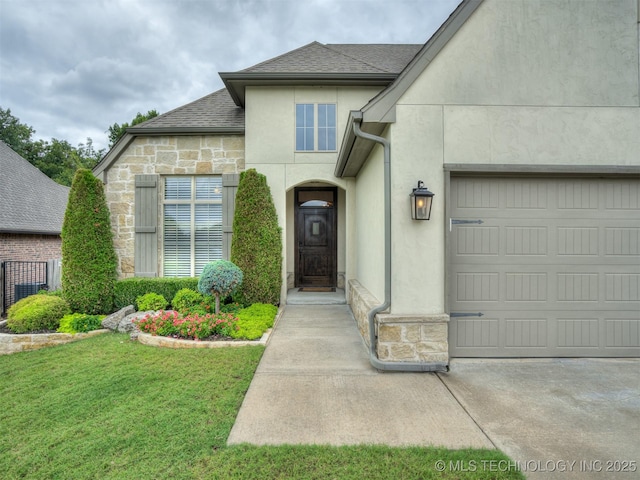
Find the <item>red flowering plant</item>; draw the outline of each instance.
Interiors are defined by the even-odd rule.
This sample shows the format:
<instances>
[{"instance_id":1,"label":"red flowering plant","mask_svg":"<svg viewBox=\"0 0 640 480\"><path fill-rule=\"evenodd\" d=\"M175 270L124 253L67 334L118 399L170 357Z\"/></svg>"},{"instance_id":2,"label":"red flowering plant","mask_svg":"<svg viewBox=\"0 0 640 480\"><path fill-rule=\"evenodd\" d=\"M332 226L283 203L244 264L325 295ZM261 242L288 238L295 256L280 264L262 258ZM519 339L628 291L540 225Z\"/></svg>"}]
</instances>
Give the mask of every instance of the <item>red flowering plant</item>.
<instances>
[{"instance_id":1,"label":"red flowering plant","mask_svg":"<svg viewBox=\"0 0 640 480\"><path fill-rule=\"evenodd\" d=\"M232 332L237 329L236 323L237 319L233 314L226 313L214 314L199 314L197 313L182 315L174 311L161 311L154 314L147 314L144 318L134 321L141 331L147 333L160 336L170 336L176 338L192 339L201 340L214 336L230 337Z\"/></svg>"}]
</instances>

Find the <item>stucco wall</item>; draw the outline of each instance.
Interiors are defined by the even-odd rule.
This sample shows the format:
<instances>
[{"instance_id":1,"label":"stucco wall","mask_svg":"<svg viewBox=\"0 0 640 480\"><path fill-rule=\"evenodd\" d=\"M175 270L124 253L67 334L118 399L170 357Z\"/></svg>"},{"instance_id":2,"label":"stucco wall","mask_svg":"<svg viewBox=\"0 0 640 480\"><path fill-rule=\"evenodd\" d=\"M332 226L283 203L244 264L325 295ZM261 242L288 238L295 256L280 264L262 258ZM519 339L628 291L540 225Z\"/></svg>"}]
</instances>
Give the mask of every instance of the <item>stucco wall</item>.
<instances>
[{"instance_id":1,"label":"stucco wall","mask_svg":"<svg viewBox=\"0 0 640 480\"><path fill-rule=\"evenodd\" d=\"M380 90L379 88L329 87L246 87L246 168L254 168L267 177L283 232L283 279L294 272L293 194L289 193L294 187L310 184L339 187L338 210L338 272L348 278L353 278L354 260L349 258L353 237L348 225L353 224L349 207L354 202L355 194L351 189L356 185L352 179L339 179L333 175L338 152L295 152L295 103L337 103L337 147L341 144L350 110L359 109ZM283 298L286 298L286 281L283 285Z\"/></svg>"},{"instance_id":2,"label":"stucco wall","mask_svg":"<svg viewBox=\"0 0 640 480\"><path fill-rule=\"evenodd\" d=\"M485 0L433 61L402 100L403 104L429 104L547 106L638 106L638 0Z\"/></svg>"},{"instance_id":3,"label":"stucco wall","mask_svg":"<svg viewBox=\"0 0 640 480\"><path fill-rule=\"evenodd\" d=\"M638 94L639 54L637 0L606 1L550 0L515 2L508 0L486 0L400 99L396 107L396 122L390 126L393 190L393 261L392 314L445 312L445 245L448 226L445 210L447 196L443 164L481 164L533 166L544 172L546 166L623 166L640 165L640 114ZM419 222L409 220L408 194L420 179L435 194L431 221Z\"/></svg>"},{"instance_id":4,"label":"stucco wall","mask_svg":"<svg viewBox=\"0 0 640 480\"><path fill-rule=\"evenodd\" d=\"M352 253L356 259L356 273L355 277L363 287L381 303L385 299L384 290L384 250L384 155L384 151L382 147L376 145L371 156L360 172L356 180L357 196L355 200L355 219L356 229L355 236L356 240L354 249Z\"/></svg>"},{"instance_id":5,"label":"stucco wall","mask_svg":"<svg viewBox=\"0 0 640 480\"><path fill-rule=\"evenodd\" d=\"M244 170L244 138L240 136L212 136L175 136L137 137L106 172L105 194L111 214L112 229L114 233L114 245L118 258L118 273L121 278L134 276L134 211L135 175L142 174L177 175L199 175L233 173L238 173ZM162 208L159 208L158 256L160 273L162 262ZM162 202L162 190L158 194Z\"/></svg>"}]
</instances>

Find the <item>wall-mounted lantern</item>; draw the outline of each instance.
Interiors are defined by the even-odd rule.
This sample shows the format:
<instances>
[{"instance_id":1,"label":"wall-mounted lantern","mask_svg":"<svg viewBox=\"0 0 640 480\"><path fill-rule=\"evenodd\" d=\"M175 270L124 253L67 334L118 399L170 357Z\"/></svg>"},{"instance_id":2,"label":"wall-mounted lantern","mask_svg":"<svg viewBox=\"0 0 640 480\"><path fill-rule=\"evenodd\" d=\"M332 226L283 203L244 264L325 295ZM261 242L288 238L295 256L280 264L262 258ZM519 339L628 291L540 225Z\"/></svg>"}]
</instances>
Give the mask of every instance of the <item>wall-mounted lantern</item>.
<instances>
[{"instance_id":1,"label":"wall-mounted lantern","mask_svg":"<svg viewBox=\"0 0 640 480\"><path fill-rule=\"evenodd\" d=\"M430 220L432 201L434 194L424 187L424 183L419 179L417 188L414 188L410 195L411 207L411 216L413 220Z\"/></svg>"}]
</instances>

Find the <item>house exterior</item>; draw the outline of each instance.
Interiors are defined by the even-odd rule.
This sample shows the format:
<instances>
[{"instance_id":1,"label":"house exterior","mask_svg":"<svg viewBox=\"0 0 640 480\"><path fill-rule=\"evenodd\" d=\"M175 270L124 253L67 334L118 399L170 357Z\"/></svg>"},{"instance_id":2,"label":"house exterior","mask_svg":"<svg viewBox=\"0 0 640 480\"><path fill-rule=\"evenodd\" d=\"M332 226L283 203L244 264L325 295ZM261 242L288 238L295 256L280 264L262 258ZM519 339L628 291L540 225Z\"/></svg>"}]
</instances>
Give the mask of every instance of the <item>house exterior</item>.
<instances>
[{"instance_id":1,"label":"house exterior","mask_svg":"<svg viewBox=\"0 0 640 480\"><path fill-rule=\"evenodd\" d=\"M55 182L0 140L0 264L7 262L43 262L61 259L61 232L70 189ZM0 313L15 300L15 284L24 280L30 282L32 278L47 284L46 269L35 266L23 265L17 271L5 264L0 275Z\"/></svg>"},{"instance_id":2,"label":"house exterior","mask_svg":"<svg viewBox=\"0 0 640 480\"><path fill-rule=\"evenodd\" d=\"M226 88L131 129L94 171L106 183L122 276L195 274L208 255L227 257L231 233L234 191L239 171L253 167L267 176L283 233L283 302L290 288L309 286L342 286L377 368L435 371L446 367L451 356L497 357L640 356L640 155L639 0L557 1L464 0L425 45L324 45L316 42L239 72L221 72ZM409 195L421 179L434 195L430 221L411 220ZM197 251L202 241L218 246ZM207 219L199 229L197 215Z\"/></svg>"}]
</instances>

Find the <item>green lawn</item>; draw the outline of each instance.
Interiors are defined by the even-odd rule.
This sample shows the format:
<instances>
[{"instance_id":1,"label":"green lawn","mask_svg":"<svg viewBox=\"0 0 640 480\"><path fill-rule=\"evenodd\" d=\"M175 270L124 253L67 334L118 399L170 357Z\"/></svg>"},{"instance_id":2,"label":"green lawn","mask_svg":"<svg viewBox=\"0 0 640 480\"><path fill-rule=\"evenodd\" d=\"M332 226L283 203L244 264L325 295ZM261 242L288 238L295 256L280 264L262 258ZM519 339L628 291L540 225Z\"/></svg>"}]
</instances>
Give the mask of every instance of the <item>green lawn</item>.
<instances>
[{"instance_id":1,"label":"green lawn","mask_svg":"<svg viewBox=\"0 0 640 480\"><path fill-rule=\"evenodd\" d=\"M169 350L150 347L131 342L126 335L107 334L61 346L0 357L0 470L3 479L23 478L36 479L103 479L258 478L358 479L495 478L524 478L517 472L482 467L488 461L508 461L507 457L496 451L419 448L296 446L268 447L239 446L227 447L226 440L263 350L260 346L222 349ZM445 472L438 472L435 467L437 459L445 461Z\"/></svg>"}]
</instances>

